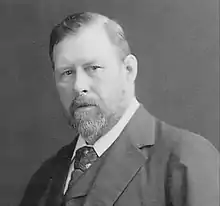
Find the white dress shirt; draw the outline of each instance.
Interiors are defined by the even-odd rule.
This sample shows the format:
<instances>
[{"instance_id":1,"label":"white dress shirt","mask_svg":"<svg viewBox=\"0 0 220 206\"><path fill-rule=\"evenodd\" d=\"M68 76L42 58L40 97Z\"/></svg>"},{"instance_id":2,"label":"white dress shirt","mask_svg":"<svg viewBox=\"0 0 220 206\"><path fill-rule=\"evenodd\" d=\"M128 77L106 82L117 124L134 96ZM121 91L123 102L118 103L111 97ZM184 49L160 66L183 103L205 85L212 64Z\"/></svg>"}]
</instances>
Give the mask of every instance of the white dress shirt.
<instances>
[{"instance_id":1,"label":"white dress shirt","mask_svg":"<svg viewBox=\"0 0 220 206\"><path fill-rule=\"evenodd\" d=\"M114 127L107 133L99 139L97 140L93 146L99 158L107 149L108 149L119 136L122 131L133 115L139 106L139 103L135 97L131 102L129 106L124 113L120 119ZM73 159L77 150L78 149L84 146L88 146L85 141L81 136L79 136L75 149L73 153L72 158ZM69 182L71 178L71 174L74 169L74 164L72 163L69 169L69 170L65 186L64 191L64 195L68 187Z\"/></svg>"}]
</instances>

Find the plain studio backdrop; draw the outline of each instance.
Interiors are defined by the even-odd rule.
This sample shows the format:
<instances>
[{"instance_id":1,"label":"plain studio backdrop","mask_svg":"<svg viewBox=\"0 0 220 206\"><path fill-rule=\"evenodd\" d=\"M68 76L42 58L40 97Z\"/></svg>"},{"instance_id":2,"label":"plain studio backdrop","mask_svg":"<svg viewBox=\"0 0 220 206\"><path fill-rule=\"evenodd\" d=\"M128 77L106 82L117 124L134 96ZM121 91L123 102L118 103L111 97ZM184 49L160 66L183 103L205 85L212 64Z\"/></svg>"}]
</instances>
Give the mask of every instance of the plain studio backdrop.
<instances>
[{"instance_id":1,"label":"plain studio backdrop","mask_svg":"<svg viewBox=\"0 0 220 206\"><path fill-rule=\"evenodd\" d=\"M73 135L62 113L61 106L55 87L52 71L48 56L48 49L49 35L52 27L68 14L85 10L98 12L117 19L121 22L124 27L133 52L137 56L139 63L139 70L136 82L137 95L139 99L152 114L168 123L200 134L207 138L219 149L219 70L218 51L219 47L218 32L218 0L119 0L36 0L0 0L0 100L1 104L0 111L0 158L1 162L0 175L0 205L17 205L31 176L45 159L51 156L62 146L70 142Z\"/></svg>"}]
</instances>

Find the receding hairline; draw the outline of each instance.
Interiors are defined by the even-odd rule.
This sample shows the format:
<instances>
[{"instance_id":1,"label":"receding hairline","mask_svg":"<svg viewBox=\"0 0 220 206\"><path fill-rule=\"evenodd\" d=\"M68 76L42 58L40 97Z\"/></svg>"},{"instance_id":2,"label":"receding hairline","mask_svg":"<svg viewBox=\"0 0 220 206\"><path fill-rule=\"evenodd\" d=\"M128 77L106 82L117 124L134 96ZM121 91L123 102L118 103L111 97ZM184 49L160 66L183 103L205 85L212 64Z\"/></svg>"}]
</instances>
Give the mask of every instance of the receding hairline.
<instances>
[{"instance_id":1,"label":"receding hairline","mask_svg":"<svg viewBox=\"0 0 220 206\"><path fill-rule=\"evenodd\" d=\"M118 52L120 58L123 59L129 54L130 54L130 48L127 41L125 37L124 31L120 24L115 20L107 17L101 14L96 13L86 12L90 17L89 21L85 23L81 24L81 25L76 31L72 31L71 29L63 36L62 40L55 44L53 49L53 51L57 44L58 44L70 36L79 35L85 29L89 27L95 26L99 27L104 30L111 44L115 47Z\"/></svg>"}]
</instances>

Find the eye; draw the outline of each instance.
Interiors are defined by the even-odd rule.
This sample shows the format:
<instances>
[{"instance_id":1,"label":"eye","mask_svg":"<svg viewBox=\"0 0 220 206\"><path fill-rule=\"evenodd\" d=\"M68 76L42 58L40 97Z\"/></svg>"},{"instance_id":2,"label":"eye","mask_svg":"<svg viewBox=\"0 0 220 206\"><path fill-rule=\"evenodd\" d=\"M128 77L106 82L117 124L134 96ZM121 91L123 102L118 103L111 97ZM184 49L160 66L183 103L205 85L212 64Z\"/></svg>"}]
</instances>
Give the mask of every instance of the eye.
<instances>
[{"instance_id":1,"label":"eye","mask_svg":"<svg viewBox=\"0 0 220 206\"><path fill-rule=\"evenodd\" d=\"M73 72L72 70L67 70L62 73L62 74L66 76L68 76L74 73Z\"/></svg>"},{"instance_id":2,"label":"eye","mask_svg":"<svg viewBox=\"0 0 220 206\"><path fill-rule=\"evenodd\" d=\"M84 69L92 72L93 72L103 67L96 65L92 65L87 67Z\"/></svg>"}]
</instances>

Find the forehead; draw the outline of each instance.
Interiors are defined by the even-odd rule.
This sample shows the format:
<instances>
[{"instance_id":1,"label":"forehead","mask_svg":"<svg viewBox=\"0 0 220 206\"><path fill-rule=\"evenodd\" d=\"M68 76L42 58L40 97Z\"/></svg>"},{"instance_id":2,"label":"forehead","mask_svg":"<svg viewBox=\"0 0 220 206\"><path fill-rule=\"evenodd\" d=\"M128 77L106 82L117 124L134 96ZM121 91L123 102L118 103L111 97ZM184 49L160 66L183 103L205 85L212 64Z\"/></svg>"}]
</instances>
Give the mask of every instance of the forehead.
<instances>
[{"instance_id":1,"label":"forehead","mask_svg":"<svg viewBox=\"0 0 220 206\"><path fill-rule=\"evenodd\" d=\"M75 65L79 64L86 63L86 61L104 61L110 58L114 58L116 55L116 47L111 42L105 30L102 26L92 25L94 26L88 26L83 28L76 34L71 34L66 37L59 43L54 48L54 55L53 53L55 67L64 67L69 64L73 64Z\"/></svg>"}]
</instances>

